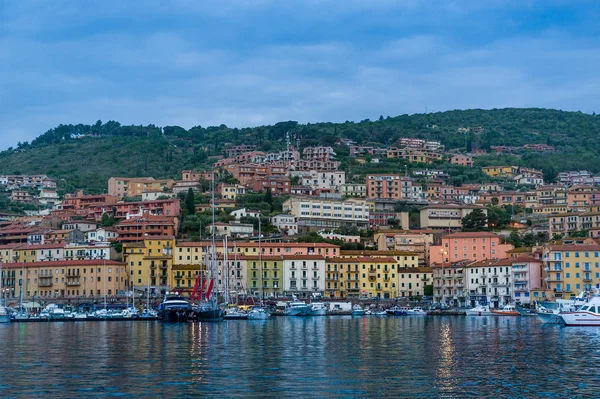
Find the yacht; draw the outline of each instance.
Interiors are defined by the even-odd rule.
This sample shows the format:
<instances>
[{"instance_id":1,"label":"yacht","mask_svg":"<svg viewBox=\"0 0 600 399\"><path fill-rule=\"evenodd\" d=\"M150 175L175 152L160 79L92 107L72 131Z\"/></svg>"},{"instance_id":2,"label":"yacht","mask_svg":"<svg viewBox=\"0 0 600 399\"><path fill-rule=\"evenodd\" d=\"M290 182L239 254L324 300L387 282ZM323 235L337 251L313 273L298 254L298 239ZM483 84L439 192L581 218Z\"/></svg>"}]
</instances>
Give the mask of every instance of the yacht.
<instances>
[{"instance_id":1,"label":"yacht","mask_svg":"<svg viewBox=\"0 0 600 399\"><path fill-rule=\"evenodd\" d=\"M466 310L465 312L467 316L489 316L493 315L489 306L490 305L478 305L478 306Z\"/></svg>"},{"instance_id":2,"label":"yacht","mask_svg":"<svg viewBox=\"0 0 600 399\"><path fill-rule=\"evenodd\" d=\"M510 305L506 305L501 309L500 310L494 309L491 310L492 315L497 316L520 316L520 313L517 311L515 306L508 304Z\"/></svg>"},{"instance_id":3,"label":"yacht","mask_svg":"<svg viewBox=\"0 0 600 399\"><path fill-rule=\"evenodd\" d=\"M358 304L355 304L352 308L352 316L363 316L366 314L364 309Z\"/></svg>"},{"instance_id":4,"label":"yacht","mask_svg":"<svg viewBox=\"0 0 600 399\"><path fill-rule=\"evenodd\" d=\"M257 306L250 310L247 314L247 319L250 320L262 320L267 319L270 317L270 313L267 309L263 307Z\"/></svg>"},{"instance_id":5,"label":"yacht","mask_svg":"<svg viewBox=\"0 0 600 399\"><path fill-rule=\"evenodd\" d=\"M241 320L248 319L248 314L244 311L237 308L231 308L227 310L226 310L224 314L224 319L229 320Z\"/></svg>"},{"instance_id":6,"label":"yacht","mask_svg":"<svg viewBox=\"0 0 600 399\"><path fill-rule=\"evenodd\" d=\"M386 314L392 316L404 316L408 314L408 310L411 308L394 306L394 307L391 308L386 310Z\"/></svg>"},{"instance_id":7,"label":"yacht","mask_svg":"<svg viewBox=\"0 0 600 399\"><path fill-rule=\"evenodd\" d=\"M154 319L158 318L158 312L155 311L155 310L147 308L145 308L140 315L140 318L145 319Z\"/></svg>"},{"instance_id":8,"label":"yacht","mask_svg":"<svg viewBox=\"0 0 600 399\"><path fill-rule=\"evenodd\" d=\"M160 306L159 313L159 318L164 322L187 322L191 308L189 302L182 296L178 294L167 294Z\"/></svg>"},{"instance_id":9,"label":"yacht","mask_svg":"<svg viewBox=\"0 0 600 399\"><path fill-rule=\"evenodd\" d=\"M6 323L10 322L10 318L7 309L2 305L0 305L0 323Z\"/></svg>"},{"instance_id":10,"label":"yacht","mask_svg":"<svg viewBox=\"0 0 600 399\"><path fill-rule=\"evenodd\" d=\"M308 316L310 313L311 307L304 302L294 299L294 301L286 304L286 308L284 310L284 315L289 316Z\"/></svg>"},{"instance_id":11,"label":"yacht","mask_svg":"<svg viewBox=\"0 0 600 399\"><path fill-rule=\"evenodd\" d=\"M407 310L407 315L410 316L426 316L427 314L427 313L423 308L419 307L414 307L414 308Z\"/></svg>"},{"instance_id":12,"label":"yacht","mask_svg":"<svg viewBox=\"0 0 600 399\"><path fill-rule=\"evenodd\" d=\"M577 311L561 313L560 315L563 321L566 326L600 326L600 297L596 296L593 296Z\"/></svg>"},{"instance_id":13,"label":"yacht","mask_svg":"<svg viewBox=\"0 0 600 399\"><path fill-rule=\"evenodd\" d=\"M324 316L327 314L327 310L324 303L318 302L314 303L312 303L308 306L310 306L310 310L309 315L312 316Z\"/></svg>"}]
</instances>

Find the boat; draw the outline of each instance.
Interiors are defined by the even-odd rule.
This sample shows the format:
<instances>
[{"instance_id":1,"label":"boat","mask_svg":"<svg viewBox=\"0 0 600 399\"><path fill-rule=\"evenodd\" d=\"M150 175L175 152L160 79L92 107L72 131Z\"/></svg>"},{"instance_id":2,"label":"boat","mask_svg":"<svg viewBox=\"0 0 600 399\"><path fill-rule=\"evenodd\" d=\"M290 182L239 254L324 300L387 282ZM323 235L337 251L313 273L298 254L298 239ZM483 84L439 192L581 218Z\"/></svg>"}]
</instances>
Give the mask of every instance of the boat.
<instances>
[{"instance_id":1,"label":"boat","mask_svg":"<svg viewBox=\"0 0 600 399\"><path fill-rule=\"evenodd\" d=\"M491 312L493 316L520 316L520 313L515 309L517 308L513 305L510 304L506 305L501 309L492 309Z\"/></svg>"},{"instance_id":2,"label":"boat","mask_svg":"<svg viewBox=\"0 0 600 399\"><path fill-rule=\"evenodd\" d=\"M359 304L355 304L352 308L352 316L363 316L365 315L365 311Z\"/></svg>"},{"instance_id":3,"label":"boat","mask_svg":"<svg viewBox=\"0 0 600 399\"><path fill-rule=\"evenodd\" d=\"M196 310L196 319L199 321L222 321L224 317L224 311L218 306L217 301L216 294L213 294L213 289L215 281L215 276L217 275L216 260L215 237L216 233L215 220L215 191L214 170L212 176L211 192L212 198L212 217L211 252L207 251L207 261L210 254L210 262L207 262L207 268L210 264L210 280L206 279L205 282L209 282L205 294L206 301L199 304ZM200 273L198 278L202 279L202 273ZM202 299L202 290L200 294L200 302Z\"/></svg>"},{"instance_id":4,"label":"boat","mask_svg":"<svg viewBox=\"0 0 600 399\"><path fill-rule=\"evenodd\" d=\"M407 315L410 316L426 316L427 314L427 313L423 308L419 307L415 307L407 310Z\"/></svg>"},{"instance_id":5,"label":"boat","mask_svg":"<svg viewBox=\"0 0 600 399\"><path fill-rule=\"evenodd\" d=\"M31 316L27 311L23 305L23 292L25 289L25 281L22 277L19 281L20 293L19 307L16 313L13 314L12 319L16 321L29 320ZM25 276L24 271L24 263L23 261L21 271L21 276Z\"/></svg>"},{"instance_id":6,"label":"boat","mask_svg":"<svg viewBox=\"0 0 600 399\"><path fill-rule=\"evenodd\" d=\"M582 306L576 311L560 313L560 315L563 321L566 326L596 326L600 327L600 296L593 296Z\"/></svg>"},{"instance_id":7,"label":"boat","mask_svg":"<svg viewBox=\"0 0 600 399\"><path fill-rule=\"evenodd\" d=\"M311 307L304 302L297 300L295 296L293 296L293 301L286 304L284 311L284 315L289 316L306 316L310 315Z\"/></svg>"},{"instance_id":8,"label":"boat","mask_svg":"<svg viewBox=\"0 0 600 399\"><path fill-rule=\"evenodd\" d=\"M192 309L190 303L182 296L177 293L173 294L166 293L164 299L159 308L159 318L164 322L176 323L181 322L187 322Z\"/></svg>"},{"instance_id":9,"label":"boat","mask_svg":"<svg viewBox=\"0 0 600 399\"><path fill-rule=\"evenodd\" d=\"M237 308L230 308L224 312L224 319L229 320L241 320L248 319L248 315L249 314L244 311Z\"/></svg>"},{"instance_id":10,"label":"boat","mask_svg":"<svg viewBox=\"0 0 600 399\"><path fill-rule=\"evenodd\" d=\"M327 309L324 303L320 302L310 303L310 310L309 315L312 316L325 316L327 313Z\"/></svg>"},{"instance_id":11,"label":"boat","mask_svg":"<svg viewBox=\"0 0 600 399\"><path fill-rule=\"evenodd\" d=\"M386 316L387 314L388 313L384 310L369 310L371 311L366 311L366 314L372 316Z\"/></svg>"},{"instance_id":12,"label":"boat","mask_svg":"<svg viewBox=\"0 0 600 399\"><path fill-rule=\"evenodd\" d=\"M491 309L490 309L489 305L479 305L473 308L467 309L466 308L465 314L468 316L491 316L492 314Z\"/></svg>"},{"instance_id":13,"label":"boat","mask_svg":"<svg viewBox=\"0 0 600 399\"><path fill-rule=\"evenodd\" d=\"M0 300L0 323L6 323L10 322L10 316L7 308L6 308L4 302L3 304L1 298ZM2 262L0 262L0 293L2 293Z\"/></svg>"},{"instance_id":14,"label":"boat","mask_svg":"<svg viewBox=\"0 0 600 399\"><path fill-rule=\"evenodd\" d=\"M247 314L247 319L250 320L262 320L267 319L270 317L270 313L266 308L259 306L257 306L250 310Z\"/></svg>"},{"instance_id":15,"label":"boat","mask_svg":"<svg viewBox=\"0 0 600 399\"><path fill-rule=\"evenodd\" d=\"M158 318L158 312L157 312L153 309L145 308L140 315L140 318L143 319L154 319Z\"/></svg>"},{"instance_id":16,"label":"boat","mask_svg":"<svg viewBox=\"0 0 600 399\"><path fill-rule=\"evenodd\" d=\"M404 316L408 314L408 312L409 308L395 306L391 308L386 310L386 314L392 316Z\"/></svg>"}]
</instances>

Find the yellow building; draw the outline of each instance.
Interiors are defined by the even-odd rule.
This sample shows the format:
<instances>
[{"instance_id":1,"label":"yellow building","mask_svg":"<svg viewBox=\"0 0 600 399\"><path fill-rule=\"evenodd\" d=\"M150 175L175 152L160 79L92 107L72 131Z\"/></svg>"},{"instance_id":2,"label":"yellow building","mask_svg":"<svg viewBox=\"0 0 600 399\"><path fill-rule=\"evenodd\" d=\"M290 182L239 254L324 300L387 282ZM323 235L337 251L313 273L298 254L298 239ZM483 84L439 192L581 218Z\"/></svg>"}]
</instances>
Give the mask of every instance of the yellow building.
<instances>
[{"instance_id":1,"label":"yellow building","mask_svg":"<svg viewBox=\"0 0 600 399\"><path fill-rule=\"evenodd\" d=\"M8 290L7 297L16 300L20 295L21 285L23 288L23 295L24 299L39 298L72 297L97 297L123 295L126 289L128 276L125 264L119 262L102 260L64 260L62 261L26 262L7 263L3 265L2 278L3 288Z\"/></svg>"},{"instance_id":2,"label":"yellow building","mask_svg":"<svg viewBox=\"0 0 600 399\"><path fill-rule=\"evenodd\" d=\"M249 293L255 296L272 297L281 297L283 294L283 259L279 256L247 256L247 285Z\"/></svg>"},{"instance_id":3,"label":"yellow building","mask_svg":"<svg viewBox=\"0 0 600 399\"><path fill-rule=\"evenodd\" d=\"M543 280L544 288L551 293L553 298L569 298L578 294L582 291L590 292L600 287L600 245L594 244L568 244L564 245L554 245L547 247L544 251L544 267Z\"/></svg>"},{"instance_id":4,"label":"yellow building","mask_svg":"<svg viewBox=\"0 0 600 399\"><path fill-rule=\"evenodd\" d=\"M331 297L336 298L359 299L361 290L359 274L360 275L361 264L358 257L347 257L345 258L330 258L326 259L325 270L325 295Z\"/></svg>"},{"instance_id":5,"label":"yellow building","mask_svg":"<svg viewBox=\"0 0 600 399\"><path fill-rule=\"evenodd\" d=\"M519 168L516 166L491 166L487 167L482 167L482 171L487 175L491 177L500 177L504 178L516 176Z\"/></svg>"},{"instance_id":6,"label":"yellow building","mask_svg":"<svg viewBox=\"0 0 600 399\"><path fill-rule=\"evenodd\" d=\"M174 281L168 277L172 275L171 270L173 263L173 249L176 241L173 238L164 238L160 239L152 239L134 243L124 243L123 248L123 260L129 266L130 280L130 285L137 290L144 289L143 287L150 286L150 290L160 293L168 291L170 287L175 286Z\"/></svg>"}]
</instances>

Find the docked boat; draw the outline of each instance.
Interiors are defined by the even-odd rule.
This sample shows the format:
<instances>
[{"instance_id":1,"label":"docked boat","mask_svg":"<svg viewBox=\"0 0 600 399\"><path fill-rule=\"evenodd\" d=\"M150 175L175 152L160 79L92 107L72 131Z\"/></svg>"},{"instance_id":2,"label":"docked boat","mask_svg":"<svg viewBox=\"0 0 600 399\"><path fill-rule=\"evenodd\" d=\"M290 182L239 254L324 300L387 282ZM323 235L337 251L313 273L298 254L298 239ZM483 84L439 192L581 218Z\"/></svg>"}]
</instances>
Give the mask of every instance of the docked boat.
<instances>
[{"instance_id":1,"label":"docked boat","mask_svg":"<svg viewBox=\"0 0 600 399\"><path fill-rule=\"evenodd\" d=\"M566 326L596 326L600 327L600 297L596 296L593 296L582 306L577 311L560 313L560 315L563 321Z\"/></svg>"},{"instance_id":2,"label":"docked boat","mask_svg":"<svg viewBox=\"0 0 600 399\"><path fill-rule=\"evenodd\" d=\"M18 321L29 320L31 316L27 311L23 310L19 310L13 315L12 319L16 321Z\"/></svg>"},{"instance_id":3,"label":"docked boat","mask_svg":"<svg viewBox=\"0 0 600 399\"><path fill-rule=\"evenodd\" d=\"M289 316L308 316L311 310L310 306L303 302L295 299L295 300L286 304L284 311L284 315Z\"/></svg>"},{"instance_id":4,"label":"docked boat","mask_svg":"<svg viewBox=\"0 0 600 399\"><path fill-rule=\"evenodd\" d=\"M235 308L230 308L224 312L224 319L229 320L243 320L248 319L248 315L245 311Z\"/></svg>"},{"instance_id":5,"label":"docked boat","mask_svg":"<svg viewBox=\"0 0 600 399\"><path fill-rule=\"evenodd\" d=\"M140 315L140 318L145 319L154 319L158 318L158 312L155 311L155 310L147 308L145 308Z\"/></svg>"},{"instance_id":6,"label":"docked boat","mask_svg":"<svg viewBox=\"0 0 600 399\"><path fill-rule=\"evenodd\" d=\"M182 296L178 294L167 294L159 308L159 318L164 322L187 322L191 311L191 306L187 300Z\"/></svg>"},{"instance_id":7,"label":"docked boat","mask_svg":"<svg viewBox=\"0 0 600 399\"><path fill-rule=\"evenodd\" d=\"M409 308L395 306L391 308L386 310L386 314L390 316L404 316L408 314L408 312Z\"/></svg>"},{"instance_id":8,"label":"docked boat","mask_svg":"<svg viewBox=\"0 0 600 399\"><path fill-rule=\"evenodd\" d=\"M489 316L493 315L489 306L490 305L479 305L477 306L466 310L465 312L467 316Z\"/></svg>"},{"instance_id":9,"label":"docked boat","mask_svg":"<svg viewBox=\"0 0 600 399\"><path fill-rule=\"evenodd\" d=\"M10 322L10 319L9 314L6 308L2 305L0 305L0 323L6 323Z\"/></svg>"},{"instance_id":10,"label":"docked boat","mask_svg":"<svg viewBox=\"0 0 600 399\"><path fill-rule=\"evenodd\" d=\"M517 308L513 305L506 305L501 309L492 309L491 311L492 315L497 316L520 316L520 313L515 309Z\"/></svg>"},{"instance_id":11,"label":"docked boat","mask_svg":"<svg viewBox=\"0 0 600 399\"><path fill-rule=\"evenodd\" d=\"M365 311L359 304L355 304L352 309L352 316L362 316L366 315Z\"/></svg>"},{"instance_id":12,"label":"docked boat","mask_svg":"<svg viewBox=\"0 0 600 399\"><path fill-rule=\"evenodd\" d=\"M426 316L427 314L427 313L423 308L419 307L415 307L407 310L407 315L410 316Z\"/></svg>"},{"instance_id":13,"label":"docked boat","mask_svg":"<svg viewBox=\"0 0 600 399\"><path fill-rule=\"evenodd\" d=\"M262 320L267 319L270 317L270 313L267 308L260 306L258 306L253 308L248 312L247 317L248 320Z\"/></svg>"},{"instance_id":14,"label":"docked boat","mask_svg":"<svg viewBox=\"0 0 600 399\"><path fill-rule=\"evenodd\" d=\"M312 316L324 316L327 314L327 310L324 303L318 302L314 303L312 303L308 306L310 306L310 310L309 315Z\"/></svg>"}]
</instances>

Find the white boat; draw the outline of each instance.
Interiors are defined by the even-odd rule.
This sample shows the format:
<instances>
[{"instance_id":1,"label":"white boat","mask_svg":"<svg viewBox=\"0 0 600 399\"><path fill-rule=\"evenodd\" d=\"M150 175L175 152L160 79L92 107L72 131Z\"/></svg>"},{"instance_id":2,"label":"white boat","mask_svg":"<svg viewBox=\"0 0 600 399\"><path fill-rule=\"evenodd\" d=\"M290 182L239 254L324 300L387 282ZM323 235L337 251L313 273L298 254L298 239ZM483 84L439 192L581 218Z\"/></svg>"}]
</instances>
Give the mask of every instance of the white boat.
<instances>
[{"instance_id":1,"label":"white boat","mask_svg":"<svg viewBox=\"0 0 600 399\"><path fill-rule=\"evenodd\" d=\"M363 316L365 315L365 311L359 304L355 304L352 309L352 316Z\"/></svg>"},{"instance_id":2,"label":"white boat","mask_svg":"<svg viewBox=\"0 0 600 399\"><path fill-rule=\"evenodd\" d=\"M146 308L141 312L140 318L147 319L153 319L158 318L158 312L152 309Z\"/></svg>"},{"instance_id":3,"label":"white boat","mask_svg":"<svg viewBox=\"0 0 600 399\"><path fill-rule=\"evenodd\" d=\"M505 305L502 309L492 309L491 312L493 316L520 316L521 314L519 313L514 305L508 304L509 305Z\"/></svg>"},{"instance_id":4,"label":"white boat","mask_svg":"<svg viewBox=\"0 0 600 399\"><path fill-rule=\"evenodd\" d=\"M489 306L490 305L479 305L474 308L468 309L466 311L466 315L469 316L489 316L493 315Z\"/></svg>"},{"instance_id":5,"label":"white boat","mask_svg":"<svg viewBox=\"0 0 600 399\"><path fill-rule=\"evenodd\" d=\"M327 314L327 310L324 303L318 302L314 303L312 303L308 306L310 306L310 310L309 315L312 316L324 316Z\"/></svg>"},{"instance_id":6,"label":"white boat","mask_svg":"<svg viewBox=\"0 0 600 399\"><path fill-rule=\"evenodd\" d=\"M30 315L27 311L23 310L22 310L15 312L13 319L17 321L25 320L29 320L30 319Z\"/></svg>"},{"instance_id":7,"label":"white boat","mask_svg":"<svg viewBox=\"0 0 600 399\"><path fill-rule=\"evenodd\" d=\"M10 322L10 318L7 309L2 305L0 305L0 323L6 323Z\"/></svg>"},{"instance_id":8,"label":"white boat","mask_svg":"<svg viewBox=\"0 0 600 399\"><path fill-rule=\"evenodd\" d=\"M410 316L426 316L427 314L427 313L423 308L419 307L415 307L411 309L408 309L407 311L407 315Z\"/></svg>"},{"instance_id":9,"label":"white boat","mask_svg":"<svg viewBox=\"0 0 600 399\"><path fill-rule=\"evenodd\" d=\"M286 304L284 311L284 315L289 316L309 316L311 308L305 302L299 301L294 298L294 301Z\"/></svg>"},{"instance_id":10,"label":"white boat","mask_svg":"<svg viewBox=\"0 0 600 399\"><path fill-rule=\"evenodd\" d=\"M234 307L235 308L230 308L225 311L224 315L224 319L229 320L241 320L248 319L248 313L244 311Z\"/></svg>"},{"instance_id":11,"label":"white boat","mask_svg":"<svg viewBox=\"0 0 600 399\"><path fill-rule=\"evenodd\" d=\"M270 317L270 313L266 308L262 307L255 307L249 311L247 315L247 319L250 320L262 320L267 319Z\"/></svg>"},{"instance_id":12,"label":"white boat","mask_svg":"<svg viewBox=\"0 0 600 399\"><path fill-rule=\"evenodd\" d=\"M600 326L600 297L596 296L592 296L579 310L572 312L566 312L560 314L566 326Z\"/></svg>"},{"instance_id":13,"label":"white boat","mask_svg":"<svg viewBox=\"0 0 600 399\"><path fill-rule=\"evenodd\" d=\"M85 313L77 312L76 314L75 312L73 318L76 320L83 320L87 319L87 314Z\"/></svg>"}]
</instances>

